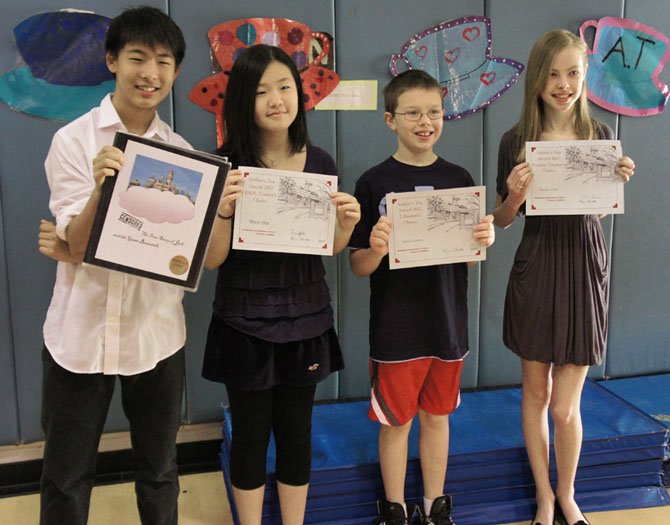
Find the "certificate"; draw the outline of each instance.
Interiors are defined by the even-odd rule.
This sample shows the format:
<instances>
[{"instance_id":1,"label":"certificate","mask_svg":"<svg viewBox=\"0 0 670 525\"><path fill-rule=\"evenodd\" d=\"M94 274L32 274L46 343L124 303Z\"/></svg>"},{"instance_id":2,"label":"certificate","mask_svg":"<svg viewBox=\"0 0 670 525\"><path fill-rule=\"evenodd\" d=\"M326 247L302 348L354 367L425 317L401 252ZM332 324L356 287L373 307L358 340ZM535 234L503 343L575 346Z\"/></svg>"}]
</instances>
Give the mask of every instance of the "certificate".
<instances>
[{"instance_id":1,"label":"certificate","mask_svg":"<svg viewBox=\"0 0 670 525\"><path fill-rule=\"evenodd\" d=\"M117 132L113 145L124 151L124 165L115 177L106 177L84 258L85 263L99 266L196 290L207 245L223 188L224 181L230 165L225 158L173 146L144 138Z\"/></svg>"},{"instance_id":2,"label":"certificate","mask_svg":"<svg viewBox=\"0 0 670 525\"><path fill-rule=\"evenodd\" d=\"M482 260L486 259L486 248L475 241L473 228L485 214L485 186L474 186L462 188L396 193L391 193L386 196L388 217L392 220L392 230L389 242L389 269L396 269Z\"/></svg>"},{"instance_id":3,"label":"certificate","mask_svg":"<svg viewBox=\"0 0 670 525\"><path fill-rule=\"evenodd\" d=\"M331 202L330 192L337 191L337 176L240 166L239 170L243 173L243 193L236 203L233 230L233 249L323 255L332 255L336 214L335 206Z\"/></svg>"},{"instance_id":4,"label":"certificate","mask_svg":"<svg viewBox=\"0 0 670 525\"><path fill-rule=\"evenodd\" d=\"M532 215L624 214L624 182L616 172L617 159L622 155L620 141L610 140L577 141L543 141L526 143L526 159L530 165L533 175L526 201L526 215Z\"/></svg>"}]
</instances>

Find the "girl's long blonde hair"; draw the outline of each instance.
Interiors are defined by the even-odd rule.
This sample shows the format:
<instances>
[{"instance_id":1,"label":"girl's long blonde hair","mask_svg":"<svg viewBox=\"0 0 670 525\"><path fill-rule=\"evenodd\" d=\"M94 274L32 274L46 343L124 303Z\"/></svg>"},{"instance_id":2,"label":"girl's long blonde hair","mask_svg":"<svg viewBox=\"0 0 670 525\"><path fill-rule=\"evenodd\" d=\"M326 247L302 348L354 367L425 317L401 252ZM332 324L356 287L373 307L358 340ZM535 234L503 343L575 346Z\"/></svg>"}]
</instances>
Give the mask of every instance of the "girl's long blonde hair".
<instances>
[{"instance_id":1,"label":"girl's long blonde hair","mask_svg":"<svg viewBox=\"0 0 670 525\"><path fill-rule=\"evenodd\" d=\"M587 48L585 43L573 33L562 29L556 29L543 34L533 47L530 54L526 70L523 107L521 116L516 126L516 133L520 137L517 155L517 162L525 161L525 142L538 140L543 129L544 119L544 104L541 98L541 93L545 87L551 71L551 67L557 54L565 48L572 47L580 50L585 66L587 62ZM590 115L588 105L585 85L575 105L573 127L579 139L596 139L597 124Z\"/></svg>"}]
</instances>

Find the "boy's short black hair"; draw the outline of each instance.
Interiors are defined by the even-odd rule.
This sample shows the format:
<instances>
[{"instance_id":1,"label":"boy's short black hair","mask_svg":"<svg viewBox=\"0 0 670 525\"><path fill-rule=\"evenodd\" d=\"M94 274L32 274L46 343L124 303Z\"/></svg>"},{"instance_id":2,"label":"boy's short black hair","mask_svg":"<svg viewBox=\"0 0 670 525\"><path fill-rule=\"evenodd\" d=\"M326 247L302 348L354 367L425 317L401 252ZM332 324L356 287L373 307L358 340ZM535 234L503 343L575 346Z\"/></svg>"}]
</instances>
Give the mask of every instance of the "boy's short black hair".
<instances>
[{"instance_id":1,"label":"boy's short black hair","mask_svg":"<svg viewBox=\"0 0 670 525\"><path fill-rule=\"evenodd\" d=\"M185 55L186 46L182 31L170 17L159 9L147 6L131 8L125 10L111 21L108 30L105 45L106 51L116 58L126 44L136 43L143 44L154 49L158 47L163 47L171 52L175 60L175 64L178 68Z\"/></svg>"},{"instance_id":2,"label":"boy's short black hair","mask_svg":"<svg viewBox=\"0 0 670 525\"><path fill-rule=\"evenodd\" d=\"M438 81L433 77L427 73L421 70L408 70L396 76L383 88L382 93L384 98L385 112L394 113L397 108L399 97L408 90L418 88L428 90L437 90L443 98L442 89Z\"/></svg>"}]
</instances>

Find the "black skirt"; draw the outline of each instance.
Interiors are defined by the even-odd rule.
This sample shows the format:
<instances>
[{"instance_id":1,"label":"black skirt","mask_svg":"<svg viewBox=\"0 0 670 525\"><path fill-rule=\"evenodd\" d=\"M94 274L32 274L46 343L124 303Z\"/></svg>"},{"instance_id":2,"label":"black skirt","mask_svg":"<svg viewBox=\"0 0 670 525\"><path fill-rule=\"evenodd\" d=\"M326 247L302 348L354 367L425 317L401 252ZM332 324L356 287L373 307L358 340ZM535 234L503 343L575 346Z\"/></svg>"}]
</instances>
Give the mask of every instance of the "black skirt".
<instances>
[{"instance_id":1,"label":"black skirt","mask_svg":"<svg viewBox=\"0 0 670 525\"><path fill-rule=\"evenodd\" d=\"M246 390L265 390L280 384L296 386L302 386L315 384L327 378L329 374L344 368L343 358L337 336L333 326L318 336L303 340L280 343L267 341L242 332L232 327L217 315L213 315L209 327L202 372L203 378Z\"/></svg>"}]
</instances>

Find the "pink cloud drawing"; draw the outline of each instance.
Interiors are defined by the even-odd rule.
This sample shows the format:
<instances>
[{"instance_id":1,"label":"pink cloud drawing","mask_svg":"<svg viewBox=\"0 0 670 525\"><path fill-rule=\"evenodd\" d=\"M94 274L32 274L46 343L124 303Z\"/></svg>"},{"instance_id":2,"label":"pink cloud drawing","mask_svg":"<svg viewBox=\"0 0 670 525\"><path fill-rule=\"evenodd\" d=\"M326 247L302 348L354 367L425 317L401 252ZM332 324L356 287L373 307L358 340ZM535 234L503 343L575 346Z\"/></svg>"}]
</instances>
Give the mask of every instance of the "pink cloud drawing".
<instances>
[{"instance_id":1,"label":"pink cloud drawing","mask_svg":"<svg viewBox=\"0 0 670 525\"><path fill-rule=\"evenodd\" d=\"M150 222L158 224L165 223L177 224L195 217L195 207L185 195L177 195L169 191L163 191L153 188L145 188L137 186L130 186L120 197L119 204L132 215L144 218Z\"/></svg>"}]
</instances>

